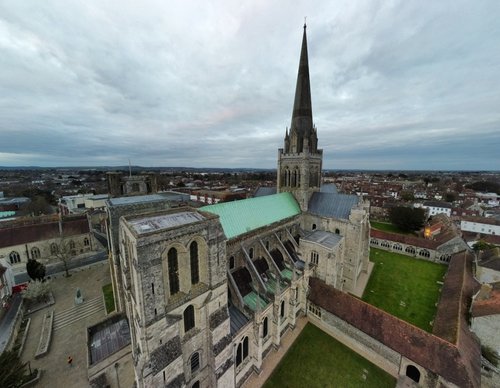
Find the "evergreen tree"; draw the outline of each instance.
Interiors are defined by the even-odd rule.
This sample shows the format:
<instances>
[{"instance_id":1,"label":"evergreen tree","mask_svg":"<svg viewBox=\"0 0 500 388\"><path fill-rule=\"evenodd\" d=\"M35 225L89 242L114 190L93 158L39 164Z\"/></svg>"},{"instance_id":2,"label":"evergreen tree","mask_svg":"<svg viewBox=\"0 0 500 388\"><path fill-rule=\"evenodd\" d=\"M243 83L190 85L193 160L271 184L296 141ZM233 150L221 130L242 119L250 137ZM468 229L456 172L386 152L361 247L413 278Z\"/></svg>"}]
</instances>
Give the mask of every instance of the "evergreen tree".
<instances>
[{"instance_id":1,"label":"evergreen tree","mask_svg":"<svg viewBox=\"0 0 500 388\"><path fill-rule=\"evenodd\" d=\"M15 351L11 350L9 351L5 351L0 354L0 387L4 387L8 388L21 386L26 375L26 364L23 364Z\"/></svg>"},{"instance_id":2,"label":"evergreen tree","mask_svg":"<svg viewBox=\"0 0 500 388\"><path fill-rule=\"evenodd\" d=\"M409 232L419 230L423 226L425 219L425 213L424 209L417 208L403 207L392 207L389 212L389 217L392 223L400 229L405 232Z\"/></svg>"},{"instance_id":3,"label":"evergreen tree","mask_svg":"<svg viewBox=\"0 0 500 388\"><path fill-rule=\"evenodd\" d=\"M46 271L45 265L41 263L34 259L30 260L27 261L26 268L27 272L31 279L36 280L42 281L45 277Z\"/></svg>"}]
</instances>

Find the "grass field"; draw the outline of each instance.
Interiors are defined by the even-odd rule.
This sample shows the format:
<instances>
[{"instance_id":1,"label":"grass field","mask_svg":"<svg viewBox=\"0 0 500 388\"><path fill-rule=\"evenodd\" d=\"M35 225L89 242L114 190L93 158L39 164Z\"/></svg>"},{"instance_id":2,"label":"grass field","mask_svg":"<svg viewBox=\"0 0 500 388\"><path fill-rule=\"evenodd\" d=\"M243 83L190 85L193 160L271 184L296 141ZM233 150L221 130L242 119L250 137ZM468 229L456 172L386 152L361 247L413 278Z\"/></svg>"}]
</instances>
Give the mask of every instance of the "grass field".
<instances>
[{"instance_id":1,"label":"grass field","mask_svg":"<svg viewBox=\"0 0 500 388\"><path fill-rule=\"evenodd\" d=\"M396 225L389 223L373 221L369 221L372 228L383 231L387 232L403 234L413 234L410 232L404 232L397 227Z\"/></svg>"},{"instance_id":2,"label":"grass field","mask_svg":"<svg viewBox=\"0 0 500 388\"><path fill-rule=\"evenodd\" d=\"M394 387L397 382L394 378L311 324L307 324L302 332L265 384L263 388L286 388L347 387Z\"/></svg>"},{"instance_id":3,"label":"grass field","mask_svg":"<svg viewBox=\"0 0 500 388\"><path fill-rule=\"evenodd\" d=\"M102 287L102 289L104 296L105 301L106 311L108 314L113 311L115 310L115 305L112 285L111 283Z\"/></svg>"},{"instance_id":4,"label":"grass field","mask_svg":"<svg viewBox=\"0 0 500 388\"><path fill-rule=\"evenodd\" d=\"M442 281L447 269L445 265L433 263L378 249L371 248L370 260L376 263L364 293L363 300L391 314L430 332L432 328L430 323L434 318L436 311L435 305L438 301L441 286L437 282Z\"/></svg>"}]
</instances>

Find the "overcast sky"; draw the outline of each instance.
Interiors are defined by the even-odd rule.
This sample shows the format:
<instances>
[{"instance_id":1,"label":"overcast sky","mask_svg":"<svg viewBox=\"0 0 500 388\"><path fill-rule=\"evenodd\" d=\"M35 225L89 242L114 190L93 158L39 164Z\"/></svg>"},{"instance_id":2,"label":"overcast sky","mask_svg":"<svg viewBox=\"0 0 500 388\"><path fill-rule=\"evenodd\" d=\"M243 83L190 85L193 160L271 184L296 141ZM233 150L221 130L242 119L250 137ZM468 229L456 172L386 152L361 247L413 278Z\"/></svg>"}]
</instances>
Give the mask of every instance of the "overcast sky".
<instances>
[{"instance_id":1,"label":"overcast sky","mask_svg":"<svg viewBox=\"0 0 500 388\"><path fill-rule=\"evenodd\" d=\"M370 1L337 0L315 1L142 1L0 0L0 166L36 165L40 166L121 165L131 164L146 166L237 167L274 168L286 128L290 123L304 19L306 15L314 123L318 128L319 145L324 151L324 169L500 169L500 0L485 1Z\"/></svg>"}]
</instances>

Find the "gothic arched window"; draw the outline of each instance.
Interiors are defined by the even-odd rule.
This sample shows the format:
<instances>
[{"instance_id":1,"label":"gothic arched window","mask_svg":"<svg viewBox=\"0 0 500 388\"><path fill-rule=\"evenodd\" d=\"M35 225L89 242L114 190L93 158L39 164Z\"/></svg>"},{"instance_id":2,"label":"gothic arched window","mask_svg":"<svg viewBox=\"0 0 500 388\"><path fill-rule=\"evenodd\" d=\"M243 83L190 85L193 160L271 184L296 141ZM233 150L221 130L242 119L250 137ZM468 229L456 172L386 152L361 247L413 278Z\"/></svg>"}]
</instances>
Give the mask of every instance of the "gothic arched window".
<instances>
[{"instance_id":1,"label":"gothic arched window","mask_svg":"<svg viewBox=\"0 0 500 388\"><path fill-rule=\"evenodd\" d=\"M40 256L40 252L39 248L35 247L32 247L31 250L31 255L32 259L39 259L41 255Z\"/></svg>"},{"instance_id":2,"label":"gothic arched window","mask_svg":"<svg viewBox=\"0 0 500 388\"><path fill-rule=\"evenodd\" d=\"M171 295L176 294L179 290L179 283L178 262L177 251L175 248L171 248L168 252L168 269L169 287Z\"/></svg>"},{"instance_id":3,"label":"gothic arched window","mask_svg":"<svg viewBox=\"0 0 500 388\"><path fill-rule=\"evenodd\" d=\"M248 357L249 351L249 340L247 335L246 337L244 337L243 341L238 344L236 352L236 366L239 366L242 362L244 360Z\"/></svg>"},{"instance_id":4,"label":"gothic arched window","mask_svg":"<svg viewBox=\"0 0 500 388\"><path fill-rule=\"evenodd\" d=\"M243 341L243 359L246 359L249 353L249 341L248 336L246 336Z\"/></svg>"},{"instance_id":5,"label":"gothic arched window","mask_svg":"<svg viewBox=\"0 0 500 388\"><path fill-rule=\"evenodd\" d=\"M186 333L190 330L195 327L195 318L194 309L193 305L189 305L184 311L183 315L184 323L184 332Z\"/></svg>"},{"instance_id":6,"label":"gothic arched window","mask_svg":"<svg viewBox=\"0 0 500 388\"><path fill-rule=\"evenodd\" d=\"M84 246L89 246L90 244L90 242L88 238L86 236L84 239Z\"/></svg>"},{"instance_id":7,"label":"gothic arched window","mask_svg":"<svg viewBox=\"0 0 500 388\"><path fill-rule=\"evenodd\" d=\"M196 285L199 281L199 270L198 249L198 245L196 241L193 241L190 246L190 255L191 277L191 283Z\"/></svg>"},{"instance_id":8,"label":"gothic arched window","mask_svg":"<svg viewBox=\"0 0 500 388\"><path fill-rule=\"evenodd\" d=\"M415 248L411 246L408 246L405 250L406 253L415 254Z\"/></svg>"},{"instance_id":9,"label":"gothic arched window","mask_svg":"<svg viewBox=\"0 0 500 388\"><path fill-rule=\"evenodd\" d=\"M266 318L268 317L264 318L263 323L263 338L266 338L268 334L268 318Z\"/></svg>"},{"instance_id":10,"label":"gothic arched window","mask_svg":"<svg viewBox=\"0 0 500 388\"><path fill-rule=\"evenodd\" d=\"M318 252L314 251L311 251L311 263L314 265L318 265L319 260L319 256Z\"/></svg>"},{"instance_id":11,"label":"gothic arched window","mask_svg":"<svg viewBox=\"0 0 500 388\"><path fill-rule=\"evenodd\" d=\"M199 352L196 352L191 355L190 360L191 373L192 373L198 370L200 366L200 356Z\"/></svg>"},{"instance_id":12,"label":"gothic arched window","mask_svg":"<svg viewBox=\"0 0 500 388\"><path fill-rule=\"evenodd\" d=\"M239 366L241 364L242 360L242 343L239 343L237 347L236 356L236 366Z\"/></svg>"},{"instance_id":13,"label":"gothic arched window","mask_svg":"<svg viewBox=\"0 0 500 388\"><path fill-rule=\"evenodd\" d=\"M430 254L428 250L424 249L423 249L419 251L419 255L422 257L430 258Z\"/></svg>"},{"instance_id":14,"label":"gothic arched window","mask_svg":"<svg viewBox=\"0 0 500 388\"><path fill-rule=\"evenodd\" d=\"M235 264L235 260L234 256L230 256L229 261L229 269L234 269Z\"/></svg>"},{"instance_id":15,"label":"gothic arched window","mask_svg":"<svg viewBox=\"0 0 500 388\"><path fill-rule=\"evenodd\" d=\"M20 256L18 252L16 251L12 251L9 255L9 259L11 264L19 263L20 261Z\"/></svg>"},{"instance_id":16,"label":"gothic arched window","mask_svg":"<svg viewBox=\"0 0 500 388\"><path fill-rule=\"evenodd\" d=\"M55 255L57 254L59 249L58 250L58 245L55 243L51 243L50 246L51 255Z\"/></svg>"}]
</instances>

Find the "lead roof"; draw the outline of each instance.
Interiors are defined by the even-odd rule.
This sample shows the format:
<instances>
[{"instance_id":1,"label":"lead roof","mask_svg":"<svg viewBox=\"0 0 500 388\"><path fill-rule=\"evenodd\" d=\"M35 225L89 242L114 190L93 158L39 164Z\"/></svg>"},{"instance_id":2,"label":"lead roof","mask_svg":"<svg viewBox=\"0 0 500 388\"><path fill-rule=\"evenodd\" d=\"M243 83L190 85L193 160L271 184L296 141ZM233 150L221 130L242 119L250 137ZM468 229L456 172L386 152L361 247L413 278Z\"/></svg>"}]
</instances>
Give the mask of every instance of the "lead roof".
<instances>
[{"instance_id":1,"label":"lead roof","mask_svg":"<svg viewBox=\"0 0 500 388\"><path fill-rule=\"evenodd\" d=\"M308 209L310 213L321 216L330 217L348 220L352 208L358 204L359 198L355 195L339 194L320 192L315 192L311 197Z\"/></svg>"}]
</instances>

